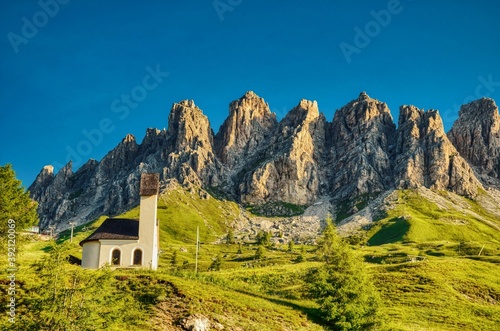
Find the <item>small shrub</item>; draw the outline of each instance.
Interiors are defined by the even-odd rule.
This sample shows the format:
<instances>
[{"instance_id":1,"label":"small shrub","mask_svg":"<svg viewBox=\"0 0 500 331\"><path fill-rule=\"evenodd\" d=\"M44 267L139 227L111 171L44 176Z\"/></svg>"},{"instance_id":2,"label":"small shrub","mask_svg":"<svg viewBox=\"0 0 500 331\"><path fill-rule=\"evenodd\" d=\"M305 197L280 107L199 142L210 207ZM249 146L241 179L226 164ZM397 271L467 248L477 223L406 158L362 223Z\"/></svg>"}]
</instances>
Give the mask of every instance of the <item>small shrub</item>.
<instances>
[{"instance_id":1,"label":"small shrub","mask_svg":"<svg viewBox=\"0 0 500 331\"><path fill-rule=\"evenodd\" d=\"M256 259L260 259L264 258L266 250L263 245L262 247L262 245L258 247L256 251L255 256Z\"/></svg>"}]
</instances>

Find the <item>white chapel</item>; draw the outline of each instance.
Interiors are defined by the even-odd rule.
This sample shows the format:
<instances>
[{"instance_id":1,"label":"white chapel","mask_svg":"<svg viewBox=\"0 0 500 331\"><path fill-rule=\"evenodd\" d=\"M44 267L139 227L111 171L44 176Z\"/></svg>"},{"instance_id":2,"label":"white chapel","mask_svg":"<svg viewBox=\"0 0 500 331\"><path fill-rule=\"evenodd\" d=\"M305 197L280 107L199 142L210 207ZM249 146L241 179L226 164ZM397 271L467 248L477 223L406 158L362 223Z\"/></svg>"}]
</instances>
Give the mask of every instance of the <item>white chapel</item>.
<instances>
[{"instance_id":1,"label":"white chapel","mask_svg":"<svg viewBox=\"0 0 500 331\"><path fill-rule=\"evenodd\" d=\"M159 174L142 174L140 185L140 220L110 218L104 221L101 226L97 229L88 237L79 243L83 247L82 258L82 268L97 269L109 263L112 267L123 268L141 267L156 270L158 266L159 242L159 224L157 218L157 206L159 187Z\"/></svg>"}]
</instances>

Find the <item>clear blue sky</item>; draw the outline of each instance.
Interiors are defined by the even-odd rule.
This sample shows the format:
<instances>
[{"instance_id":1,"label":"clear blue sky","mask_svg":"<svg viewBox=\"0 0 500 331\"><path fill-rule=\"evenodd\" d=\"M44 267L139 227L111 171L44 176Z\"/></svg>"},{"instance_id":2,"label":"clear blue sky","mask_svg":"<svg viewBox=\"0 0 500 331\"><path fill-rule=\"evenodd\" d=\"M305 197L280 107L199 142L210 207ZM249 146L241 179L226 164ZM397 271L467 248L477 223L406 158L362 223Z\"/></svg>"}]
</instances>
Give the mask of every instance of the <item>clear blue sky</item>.
<instances>
[{"instance_id":1,"label":"clear blue sky","mask_svg":"<svg viewBox=\"0 0 500 331\"><path fill-rule=\"evenodd\" d=\"M321 111L331 120L336 110L365 91L372 97L388 103L397 122L399 105L410 104L427 109L439 109L445 121L446 130L450 128L462 102L485 96L500 100L500 1L427 0L339 1L200 0L196 1L99 1L65 0L55 8L53 0L31 1L1 1L0 8L0 164L11 163L25 186L29 186L44 165L51 164L58 166L67 162L68 151L80 149L79 158L84 161L90 158L100 159L128 133L134 134L140 143L147 127L165 128L171 103L193 98L208 117L215 133L227 115L229 102L240 97L248 90L253 90L267 101L280 119L303 98L317 100ZM74 171L83 163L76 159ZM136 96L127 100L120 97L132 94ZM155 78L149 72L160 71ZM94 134L87 137L83 130Z\"/></svg>"}]
</instances>

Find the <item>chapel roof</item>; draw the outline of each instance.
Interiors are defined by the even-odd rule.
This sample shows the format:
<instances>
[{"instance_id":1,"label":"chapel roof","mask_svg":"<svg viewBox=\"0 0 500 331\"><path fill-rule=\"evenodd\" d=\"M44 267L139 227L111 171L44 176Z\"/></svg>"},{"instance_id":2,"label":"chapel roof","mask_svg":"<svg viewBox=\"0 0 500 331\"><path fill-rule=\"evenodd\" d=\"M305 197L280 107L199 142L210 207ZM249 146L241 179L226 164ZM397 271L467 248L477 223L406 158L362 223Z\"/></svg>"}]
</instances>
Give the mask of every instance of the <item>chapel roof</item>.
<instances>
[{"instance_id":1,"label":"chapel roof","mask_svg":"<svg viewBox=\"0 0 500 331\"><path fill-rule=\"evenodd\" d=\"M139 221L132 219L108 218L103 222L101 226L94 231L90 236L80 242L80 246L90 241L97 241L102 239L115 240L139 240Z\"/></svg>"}]
</instances>

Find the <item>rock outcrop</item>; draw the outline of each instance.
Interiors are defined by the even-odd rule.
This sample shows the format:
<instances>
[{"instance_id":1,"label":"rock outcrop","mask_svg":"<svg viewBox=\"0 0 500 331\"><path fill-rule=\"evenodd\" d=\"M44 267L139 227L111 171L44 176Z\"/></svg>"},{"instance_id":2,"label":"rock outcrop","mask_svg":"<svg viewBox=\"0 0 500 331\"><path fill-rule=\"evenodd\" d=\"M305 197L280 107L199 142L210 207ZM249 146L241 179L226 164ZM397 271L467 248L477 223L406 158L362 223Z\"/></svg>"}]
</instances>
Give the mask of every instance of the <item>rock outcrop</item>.
<instances>
[{"instance_id":1,"label":"rock outcrop","mask_svg":"<svg viewBox=\"0 0 500 331\"><path fill-rule=\"evenodd\" d=\"M395 170L396 188L416 188L422 186L435 190L449 190L459 194L471 197L475 197L482 186L476 178L473 171L446 136L441 118L437 110L424 111L412 106L401 106L397 136Z\"/></svg>"},{"instance_id":2,"label":"rock outcrop","mask_svg":"<svg viewBox=\"0 0 500 331\"><path fill-rule=\"evenodd\" d=\"M200 186L206 185L215 186L219 183L221 172L220 162L216 158L214 152L214 139L212 130L208 119L192 100L185 100L178 103L174 104L170 113L168 128L166 133L167 145L168 146L164 174L164 178L177 178L181 184L190 183L195 183Z\"/></svg>"},{"instance_id":3,"label":"rock outcrop","mask_svg":"<svg viewBox=\"0 0 500 331\"><path fill-rule=\"evenodd\" d=\"M269 140L267 149L253 165L249 165L250 170L243 175L243 179L239 186L238 194L241 202L245 204L256 205L271 202L283 202L298 205L309 205L319 196L323 175L320 170L322 163L321 158L323 151L325 132L325 117L319 113L317 102L302 100L297 106L290 111L280 123Z\"/></svg>"},{"instance_id":4,"label":"rock outcrop","mask_svg":"<svg viewBox=\"0 0 500 331\"><path fill-rule=\"evenodd\" d=\"M500 117L497 106L493 100L488 98L483 98L462 106L459 113L459 117L448 134L450 140L456 148L460 155L466 159L481 175L485 175L497 180L500 179Z\"/></svg>"},{"instance_id":5,"label":"rock outcrop","mask_svg":"<svg viewBox=\"0 0 500 331\"><path fill-rule=\"evenodd\" d=\"M229 115L215 137L208 119L192 100L185 100L173 105L169 114L167 130L147 129L144 139L139 145L134 136L128 135L100 161L90 160L74 173L71 161L55 175L51 166L44 167L29 189L32 197L39 203L40 225L43 230L50 224L58 224L58 231L67 228L69 220L75 220L80 224L104 215L112 216L121 213L138 204L139 198L137 189L141 172L159 172L164 187L170 179L187 186L196 185L246 205L258 206L269 209L269 214L295 215L318 201L338 202L371 199L392 189L425 187L435 190L449 190L473 199L483 187L474 174L480 173L484 185L492 184L484 178L496 179L495 183L500 183L500 115L492 99L481 99L462 107L459 118L448 135L444 132L442 120L437 111L424 111L412 106L401 106L398 129L386 104L370 97L364 92L336 112L332 122L327 122L315 101L302 100L278 123L267 103L253 92L247 92L244 96L229 105Z\"/></svg>"},{"instance_id":6,"label":"rock outcrop","mask_svg":"<svg viewBox=\"0 0 500 331\"><path fill-rule=\"evenodd\" d=\"M215 138L216 144L216 153L219 158L227 167L232 168L243 163L268 145L269 137L274 130L277 124L276 115L270 111L269 106L265 101L254 93L250 91L241 98L232 102L229 107L229 115L220 128Z\"/></svg>"},{"instance_id":7,"label":"rock outcrop","mask_svg":"<svg viewBox=\"0 0 500 331\"><path fill-rule=\"evenodd\" d=\"M329 130L330 144L328 159L329 176L332 193L342 200L349 199L365 194L380 193L392 186L391 158L394 149L393 142L395 134L395 126L388 106L384 103L369 97L366 93L362 92L357 99L352 101L340 109L336 111L334 118Z\"/></svg>"},{"instance_id":8,"label":"rock outcrop","mask_svg":"<svg viewBox=\"0 0 500 331\"><path fill-rule=\"evenodd\" d=\"M111 216L122 213L139 203L138 185L141 172L161 172L163 180L174 178L183 184L212 185L217 183L221 170L213 152L213 135L207 118L193 102L187 100L173 105L169 118L169 130L148 129L142 143L138 145L134 136L128 135L100 161L90 160L75 173L72 172L72 163L70 162L55 175L51 166L44 167L29 189L33 199L39 202L40 227L44 229L51 224L58 224L58 231L67 228L70 220L84 223L105 214Z\"/></svg>"}]
</instances>

